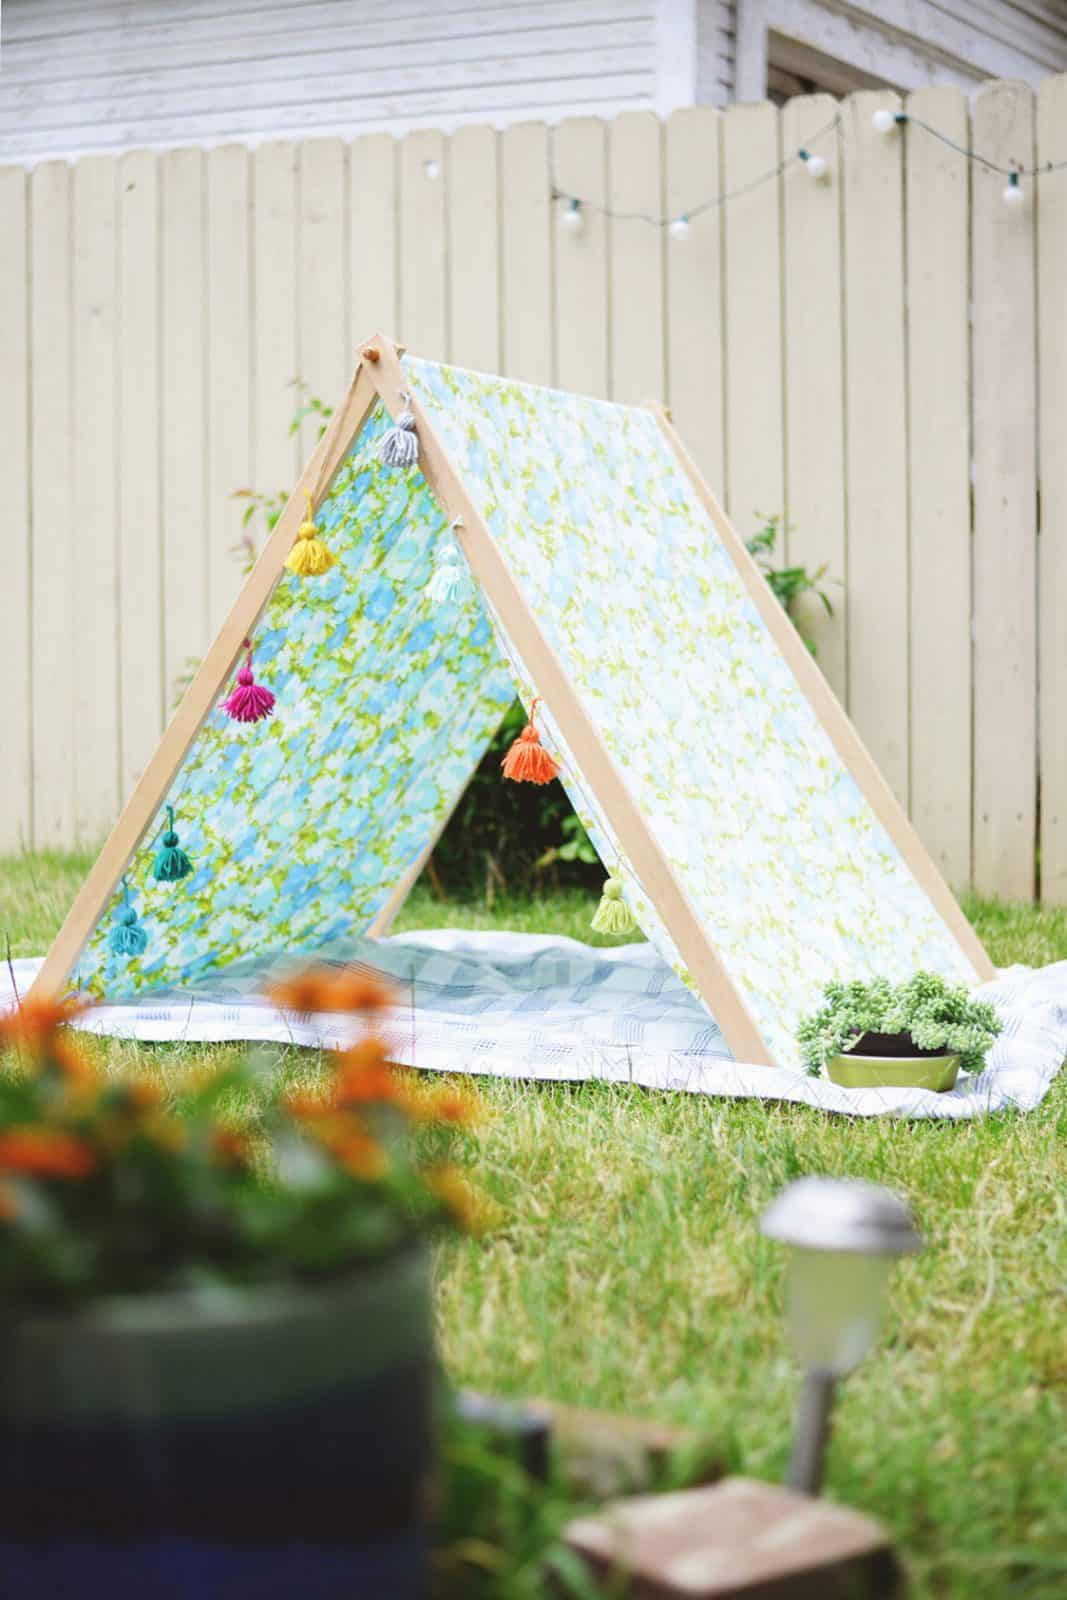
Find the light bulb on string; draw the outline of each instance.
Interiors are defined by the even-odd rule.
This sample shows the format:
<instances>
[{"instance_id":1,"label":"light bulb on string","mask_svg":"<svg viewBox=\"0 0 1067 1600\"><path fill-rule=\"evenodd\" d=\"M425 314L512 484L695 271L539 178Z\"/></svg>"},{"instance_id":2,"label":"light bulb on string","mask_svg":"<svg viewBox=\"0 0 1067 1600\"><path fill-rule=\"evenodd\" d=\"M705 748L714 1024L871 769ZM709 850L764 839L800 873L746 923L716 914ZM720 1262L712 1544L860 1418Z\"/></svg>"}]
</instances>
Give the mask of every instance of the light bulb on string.
<instances>
[{"instance_id":1,"label":"light bulb on string","mask_svg":"<svg viewBox=\"0 0 1067 1600\"><path fill-rule=\"evenodd\" d=\"M817 181L825 177L828 171L828 164L824 158L801 147L797 153L800 160L804 162L808 172L813 179Z\"/></svg>"},{"instance_id":2,"label":"light bulb on string","mask_svg":"<svg viewBox=\"0 0 1067 1600\"><path fill-rule=\"evenodd\" d=\"M572 198L563 212L561 219L561 225L573 233L578 235L584 228L584 218L579 200Z\"/></svg>"},{"instance_id":3,"label":"light bulb on string","mask_svg":"<svg viewBox=\"0 0 1067 1600\"><path fill-rule=\"evenodd\" d=\"M431 158L424 161L422 165L423 171L425 178L432 181L437 179L440 175L440 163L435 159Z\"/></svg>"},{"instance_id":4,"label":"light bulb on string","mask_svg":"<svg viewBox=\"0 0 1067 1600\"><path fill-rule=\"evenodd\" d=\"M876 131L886 134L901 126L908 120L906 114L882 107L876 110L872 117L872 126Z\"/></svg>"},{"instance_id":5,"label":"light bulb on string","mask_svg":"<svg viewBox=\"0 0 1067 1600\"><path fill-rule=\"evenodd\" d=\"M586 210L604 218L642 222L667 233L672 240L685 241L691 236L691 215L701 214L751 190L754 186L777 179L795 162L802 162L812 181L829 184L835 176L831 161L804 146L783 157L774 169L735 190L712 195L694 207L694 213L680 213L674 216L653 215L637 211L616 211L558 190L553 183L550 193L552 202L560 202L557 226L579 236L586 226ZM1000 174L1008 181L1001 194L1005 204L1019 209L1030 199L1023 181L1057 171L1067 171L1067 159L1043 162L1039 167L1003 166L977 152L973 152L918 116L883 105L871 112L871 127L885 136L908 125L916 131L914 138L929 136L990 176ZM812 136L814 140L843 126L839 113ZM445 175L437 162L422 163L427 177Z\"/></svg>"}]
</instances>

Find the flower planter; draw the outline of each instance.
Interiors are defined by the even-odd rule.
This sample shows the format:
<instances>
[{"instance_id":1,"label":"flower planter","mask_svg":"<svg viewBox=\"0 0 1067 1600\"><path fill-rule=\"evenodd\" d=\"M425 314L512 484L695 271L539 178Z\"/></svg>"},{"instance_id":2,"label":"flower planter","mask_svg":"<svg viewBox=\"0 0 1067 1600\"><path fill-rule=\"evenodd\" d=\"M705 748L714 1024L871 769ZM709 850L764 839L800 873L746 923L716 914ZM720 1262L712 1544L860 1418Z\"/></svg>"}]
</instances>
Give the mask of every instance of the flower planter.
<instances>
[{"instance_id":1,"label":"flower planter","mask_svg":"<svg viewBox=\"0 0 1067 1600\"><path fill-rule=\"evenodd\" d=\"M913 1087L942 1093L955 1086L959 1068L959 1056L941 1051L919 1051L908 1034L867 1033L862 1036L852 1048L828 1061L826 1071L831 1081L846 1088Z\"/></svg>"},{"instance_id":2,"label":"flower planter","mask_svg":"<svg viewBox=\"0 0 1067 1600\"><path fill-rule=\"evenodd\" d=\"M433 1364L428 1255L416 1249L344 1279L305 1287L269 1286L106 1299L69 1314L19 1316L0 1322L0 1594L108 1595L108 1600L282 1600L348 1600L359 1595L418 1600L425 1594L423 1512L430 1461Z\"/></svg>"}]
</instances>

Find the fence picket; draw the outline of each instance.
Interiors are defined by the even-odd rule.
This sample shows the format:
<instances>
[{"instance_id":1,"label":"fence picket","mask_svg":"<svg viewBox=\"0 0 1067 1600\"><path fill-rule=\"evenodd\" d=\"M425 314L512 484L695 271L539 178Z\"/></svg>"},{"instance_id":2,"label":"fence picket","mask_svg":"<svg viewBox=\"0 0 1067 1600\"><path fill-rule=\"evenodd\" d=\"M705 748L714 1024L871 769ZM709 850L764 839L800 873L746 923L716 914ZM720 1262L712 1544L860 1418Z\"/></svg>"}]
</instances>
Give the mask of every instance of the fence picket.
<instances>
[{"instance_id":1,"label":"fence picket","mask_svg":"<svg viewBox=\"0 0 1067 1600\"><path fill-rule=\"evenodd\" d=\"M828 164L827 182L813 182L804 163L792 158L783 175L783 284L786 475L783 505L788 524L779 554L814 571L825 567L822 585L834 609L831 616L816 597L800 596L795 619L815 647L819 665L840 698L846 696L846 565L840 194L841 168L836 130L826 131L837 108L829 96L812 96L788 101L782 113L782 150L787 159L809 144Z\"/></svg>"},{"instance_id":2,"label":"fence picket","mask_svg":"<svg viewBox=\"0 0 1067 1600\"><path fill-rule=\"evenodd\" d=\"M847 607L851 644L848 657L849 711L901 804L908 805L909 749L907 432L904 325L902 146L871 126L876 107L900 108L894 95L866 92L855 95L841 110L845 122L843 202L847 442Z\"/></svg>"},{"instance_id":3,"label":"fence picket","mask_svg":"<svg viewBox=\"0 0 1067 1600\"><path fill-rule=\"evenodd\" d=\"M332 406L343 392L355 367L355 353L350 347L346 252L348 240L346 150L341 139L327 138L306 141L299 149L299 226L297 276L298 372L303 400L313 396ZM322 423L316 415L303 420L298 436L301 461L307 459L317 442Z\"/></svg>"},{"instance_id":4,"label":"fence picket","mask_svg":"<svg viewBox=\"0 0 1067 1600\"><path fill-rule=\"evenodd\" d=\"M399 338L397 247L398 210L396 141L389 134L376 134L354 141L350 153L350 274L352 299L351 334L353 341L364 340L376 333Z\"/></svg>"},{"instance_id":5,"label":"fence picket","mask_svg":"<svg viewBox=\"0 0 1067 1600\"><path fill-rule=\"evenodd\" d=\"M9 559L0 592L0 635L5 641L4 757L7 770L0 812L0 851L15 851L30 847L33 838L32 697L31 656L31 562L29 496L30 484L29 425L26 377L30 347L27 292L29 280L28 188L26 174L19 168L1 168L0 173L0 212L5 218L5 248L0 251L0 373L21 376L0 384L0 437L5 441Z\"/></svg>"},{"instance_id":6,"label":"fence picket","mask_svg":"<svg viewBox=\"0 0 1067 1600\"><path fill-rule=\"evenodd\" d=\"M31 175L31 281L32 623L33 841L37 848L69 846L80 830L75 801L73 759L73 639L74 584L61 578L77 572L71 479L71 444L73 424L71 354L71 173L65 163L49 162L37 167Z\"/></svg>"},{"instance_id":7,"label":"fence picket","mask_svg":"<svg viewBox=\"0 0 1067 1600\"><path fill-rule=\"evenodd\" d=\"M683 248L667 250L667 371L668 397L674 421L709 483L720 497L723 493L725 440L722 305L723 283L721 207L715 206L689 217L689 237ZM670 216L681 215L721 193L721 114L710 107L694 107L675 112L665 129L666 205Z\"/></svg>"},{"instance_id":8,"label":"fence picket","mask_svg":"<svg viewBox=\"0 0 1067 1600\"><path fill-rule=\"evenodd\" d=\"M743 538L755 532L759 516L781 513L784 504L783 447L780 198L778 181L770 181L736 194L724 211L725 262L726 446L725 492L727 507ZM723 185L726 193L738 191L775 168L779 160L778 112L772 105L763 104L731 106L723 118Z\"/></svg>"},{"instance_id":9,"label":"fence picket","mask_svg":"<svg viewBox=\"0 0 1067 1600\"><path fill-rule=\"evenodd\" d=\"M237 593L244 564L240 558L245 500L235 498L235 492L252 484L251 289L248 270L250 203L248 151L233 144L209 151L206 158L208 254L207 308L208 411L207 434L207 568L209 627L213 633L221 624Z\"/></svg>"},{"instance_id":10,"label":"fence picket","mask_svg":"<svg viewBox=\"0 0 1067 1600\"><path fill-rule=\"evenodd\" d=\"M651 399L666 400L664 365L664 249L682 250L684 243L669 238L663 228L637 218L612 220L609 231L610 277L611 397L624 404L639 404ZM655 219L662 218L664 202L660 120L651 112L636 111L618 116L608 127L609 206L613 211L642 213Z\"/></svg>"},{"instance_id":11,"label":"fence picket","mask_svg":"<svg viewBox=\"0 0 1067 1600\"><path fill-rule=\"evenodd\" d=\"M441 133L429 130L411 134L402 142L400 154L401 187L400 262L400 314L402 325L395 333L406 345L428 359L447 359L449 340L448 322L446 204L449 192L445 139Z\"/></svg>"},{"instance_id":12,"label":"fence picket","mask_svg":"<svg viewBox=\"0 0 1067 1600\"><path fill-rule=\"evenodd\" d=\"M206 215L203 153L198 150L170 151L162 157L162 463L164 635L165 686L168 708L176 702L182 687L208 643L206 456Z\"/></svg>"},{"instance_id":13,"label":"fence picket","mask_svg":"<svg viewBox=\"0 0 1067 1600\"><path fill-rule=\"evenodd\" d=\"M491 127L477 126L458 130L450 139L448 227L449 232L450 356L457 364L487 372L499 371L501 363L500 253L499 249L497 133Z\"/></svg>"},{"instance_id":14,"label":"fence picket","mask_svg":"<svg viewBox=\"0 0 1067 1600\"><path fill-rule=\"evenodd\" d=\"M254 446L253 450L254 488L270 494L291 487L299 466L299 443L290 433L290 425L297 406L298 356L296 318L296 177L297 147L285 141L273 141L260 146L253 154L253 240L252 244L253 296Z\"/></svg>"},{"instance_id":15,"label":"fence picket","mask_svg":"<svg viewBox=\"0 0 1067 1600\"><path fill-rule=\"evenodd\" d=\"M503 325L502 370L520 380L548 385L553 382L552 203L547 177L549 166L548 129L541 123L518 123L506 129L500 136L501 269L502 273Z\"/></svg>"},{"instance_id":16,"label":"fence picket","mask_svg":"<svg viewBox=\"0 0 1067 1600\"><path fill-rule=\"evenodd\" d=\"M974 574L974 885L983 893L1026 899L1032 895L1035 875L1036 749L1036 491L1034 247L1033 196L1028 185L1021 206L1004 204L1005 177L978 167L973 172ZM973 147L998 164L1033 163L1033 104L1030 90L1018 84L998 83L982 91L973 107Z\"/></svg>"},{"instance_id":17,"label":"fence picket","mask_svg":"<svg viewBox=\"0 0 1067 1600\"><path fill-rule=\"evenodd\" d=\"M575 231L564 223L564 214L570 207L567 201L555 201L556 343L556 381L560 387L595 396L607 396L609 388L607 296L608 292L607 225L599 208L606 204L606 169L604 124L593 118L565 119L554 132L551 154L556 188L588 204L580 207L581 228Z\"/></svg>"},{"instance_id":18,"label":"fence picket","mask_svg":"<svg viewBox=\"0 0 1067 1600\"><path fill-rule=\"evenodd\" d=\"M119 218L118 273L120 310L118 340L119 487L118 491L120 644L121 798L127 798L153 752L164 724L165 690L161 499L160 248L160 190L158 157L146 151L124 155L119 166Z\"/></svg>"},{"instance_id":19,"label":"fence picket","mask_svg":"<svg viewBox=\"0 0 1067 1600\"><path fill-rule=\"evenodd\" d=\"M1042 182L1038 208L1039 384L1040 535L1039 542L1039 715L1041 899L1058 905L1067 902L1067 742L1062 735L1067 718L1067 453L1062 445L1067 433L1067 320L1063 295L1064 263L1067 259L1067 186L1060 180ZM1067 161L1067 75L1046 81L1039 93L1037 117L1037 163Z\"/></svg>"},{"instance_id":20,"label":"fence picket","mask_svg":"<svg viewBox=\"0 0 1067 1600\"><path fill-rule=\"evenodd\" d=\"M73 609L73 651L77 669L73 677L75 818L78 832L92 841L104 835L117 815L119 800L118 656L113 645L118 629L118 585L116 439L117 389L116 354L117 213L115 164L109 157L86 157L73 168L73 394L72 479L79 567L78 600Z\"/></svg>"},{"instance_id":21,"label":"fence picket","mask_svg":"<svg viewBox=\"0 0 1067 1600\"><path fill-rule=\"evenodd\" d=\"M918 127L906 129L906 232L908 373L910 566L909 601L911 766L912 819L945 877L952 885L967 885L971 871L971 563L968 276L968 169L958 156ZM967 103L961 91L937 86L914 93L906 110L965 146L969 138Z\"/></svg>"}]
</instances>

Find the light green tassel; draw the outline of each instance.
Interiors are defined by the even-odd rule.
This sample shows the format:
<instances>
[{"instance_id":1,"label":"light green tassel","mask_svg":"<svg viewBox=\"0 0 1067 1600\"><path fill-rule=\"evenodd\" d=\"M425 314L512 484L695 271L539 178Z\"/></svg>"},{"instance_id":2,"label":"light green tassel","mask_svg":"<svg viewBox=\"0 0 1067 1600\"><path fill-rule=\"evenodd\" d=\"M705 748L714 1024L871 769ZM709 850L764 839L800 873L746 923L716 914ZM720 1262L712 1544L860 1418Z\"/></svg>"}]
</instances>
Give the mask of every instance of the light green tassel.
<instances>
[{"instance_id":1,"label":"light green tassel","mask_svg":"<svg viewBox=\"0 0 1067 1600\"><path fill-rule=\"evenodd\" d=\"M599 934L619 935L634 931L636 923L623 897L623 884L619 878L612 876L606 880L600 902L591 922L591 928Z\"/></svg>"}]
</instances>

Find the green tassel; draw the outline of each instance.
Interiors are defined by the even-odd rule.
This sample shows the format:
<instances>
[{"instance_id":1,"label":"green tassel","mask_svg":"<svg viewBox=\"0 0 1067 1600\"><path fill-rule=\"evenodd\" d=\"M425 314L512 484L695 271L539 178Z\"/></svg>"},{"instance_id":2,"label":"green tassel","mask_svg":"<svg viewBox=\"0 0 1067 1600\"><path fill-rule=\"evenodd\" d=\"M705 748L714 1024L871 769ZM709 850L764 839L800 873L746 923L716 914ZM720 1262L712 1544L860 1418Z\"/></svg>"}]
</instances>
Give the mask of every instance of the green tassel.
<instances>
[{"instance_id":1,"label":"green tassel","mask_svg":"<svg viewBox=\"0 0 1067 1600\"><path fill-rule=\"evenodd\" d=\"M185 851L180 848L178 836L174 829L174 808L168 805L168 826L162 837L161 844L153 865L153 876L157 882L174 882L182 880L193 872L193 865Z\"/></svg>"},{"instance_id":2,"label":"green tassel","mask_svg":"<svg viewBox=\"0 0 1067 1600\"><path fill-rule=\"evenodd\" d=\"M113 953L128 957L140 956L145 952L148 942L147 935L139 923L137 912L130 903L128 881L124 876L122 883L124 894L124 905L117 915L109 936L109 947Z\"/></svg>"},{"instance_id":3,"label":"green tassel","mask_svg":"<svg viewBox=\"0 0 1067 1600\"><path fill-rule=\"evenodd\" d=\"M613 935L620 935L633 931L637 925L623 897L623 886L621 880L613 876L608 878L604 886L602 897L591 922L591 928L598 933Z\"/></svg>"}]
</instances>

